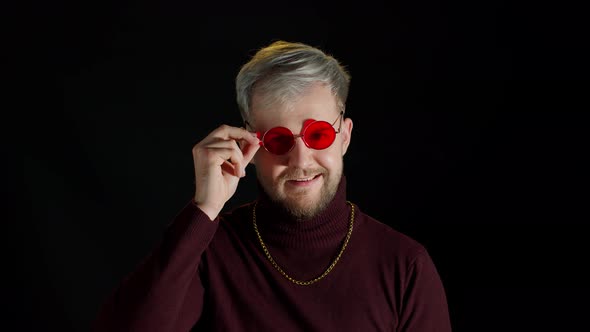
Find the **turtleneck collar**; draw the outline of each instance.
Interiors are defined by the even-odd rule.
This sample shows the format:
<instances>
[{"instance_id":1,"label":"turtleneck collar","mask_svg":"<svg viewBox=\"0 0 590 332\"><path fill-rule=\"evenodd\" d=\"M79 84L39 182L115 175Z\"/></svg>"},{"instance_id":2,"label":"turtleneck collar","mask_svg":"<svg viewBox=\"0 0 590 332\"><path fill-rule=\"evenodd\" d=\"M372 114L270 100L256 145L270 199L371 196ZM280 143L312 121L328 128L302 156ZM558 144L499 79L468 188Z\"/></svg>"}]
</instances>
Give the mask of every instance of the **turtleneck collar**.
<instances>
[{"instance_id":1,"label":"turtleneck collar","mask_svg":"<svg viewBox=\"0 0 590 332\"><path fill-rule=\"evenodd\" d=\"M309 248L329 248L340 245L343 238L348 230L351 210L346 200L346 178L343 174L338 187L335 196L325 209L313 218L302 221L297 221L273 201L269 197L258 182L259 194L256 210L256 217L259 230L261 235L268 244L286 247Z\"/></svg>"}]
</instances>

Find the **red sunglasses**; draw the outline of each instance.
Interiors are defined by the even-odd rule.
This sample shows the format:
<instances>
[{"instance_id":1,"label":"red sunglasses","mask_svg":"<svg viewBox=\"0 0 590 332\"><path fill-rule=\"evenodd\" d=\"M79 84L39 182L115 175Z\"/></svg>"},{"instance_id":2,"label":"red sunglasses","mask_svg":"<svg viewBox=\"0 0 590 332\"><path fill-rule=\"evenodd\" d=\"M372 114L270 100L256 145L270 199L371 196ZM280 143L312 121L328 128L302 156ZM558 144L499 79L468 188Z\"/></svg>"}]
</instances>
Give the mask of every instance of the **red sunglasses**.
<instances>
[{"instance_id":1,"label":"red sunglasses","mask_svg":"<svg viewBox=\"0 0 590 332\"><path fill-rule=\"evenodd\" d=\"M295 136L289 128L281 127L275 127L270 129L263 133L256 131L257 136L260 140L260 144L269 152L276 155L281 155L289 152L294 148L296 138L301 137L306 146L313 149L320 150L328 148L335 140L336 134L340 133L341 125L341 121L338 130L335 130L333 126L342 116L344 112L342 110L337 119L331 124L325 121L318 121L313 119L305 120L301 133ZM248 126L249 124L246 120Z\"/></svg>"}]
</instances>

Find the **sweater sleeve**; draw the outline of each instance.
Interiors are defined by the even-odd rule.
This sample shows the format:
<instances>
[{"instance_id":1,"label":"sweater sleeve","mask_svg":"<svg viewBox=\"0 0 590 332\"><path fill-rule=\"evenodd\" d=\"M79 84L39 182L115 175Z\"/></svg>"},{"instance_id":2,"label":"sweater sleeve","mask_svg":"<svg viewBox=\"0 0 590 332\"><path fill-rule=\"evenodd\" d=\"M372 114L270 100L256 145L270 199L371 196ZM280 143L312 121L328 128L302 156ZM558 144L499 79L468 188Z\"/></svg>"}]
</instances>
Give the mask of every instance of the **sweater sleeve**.
<instances>
[{"instance_id":1,"label":"sweater sleeve","mask_svg":"<svg viewBox=\"0 0 590 332\"><path fill-rule=\"evenodd\" d=\"M218 227L218 218L213 221L202 211L191 200L172 221L167 227L159 244L130 274L126 276L107 298L100 309L91 329L95 332L135 331L148 332L152 331L163 332L189 331L198 320L202 311L204 290L198 271L202 255L211 241Z\"/></svg>"},{"instance_id":2,"label":"sweater sleeve","mask_svg":"<svg viewBox=\"0 0 590 332\"><path fill-rule=\"evenodd\" d=\"M405 288L402 301L403 305L400 315L400 320L398 326L398 331L403 332L451 332L451 326L447 301L445 291L441 279L431 258L424 248L418 254L408 268L406 277Z\"/></svg>"}]
</instances>

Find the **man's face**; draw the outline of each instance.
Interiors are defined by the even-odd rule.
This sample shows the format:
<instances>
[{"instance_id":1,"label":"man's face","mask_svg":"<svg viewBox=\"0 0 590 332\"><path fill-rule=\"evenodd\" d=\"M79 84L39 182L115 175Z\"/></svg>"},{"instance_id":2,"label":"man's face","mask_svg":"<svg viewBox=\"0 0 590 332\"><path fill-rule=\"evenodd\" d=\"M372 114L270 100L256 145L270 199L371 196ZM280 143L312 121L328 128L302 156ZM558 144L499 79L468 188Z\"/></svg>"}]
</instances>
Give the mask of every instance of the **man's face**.
<instances>
[{"instance_id":1,"label":"man's face","mask_svg":"<svg viewBox=\"0 0 590 332\"><path fill-rule=\"evenodd\" d=\"M352 127L352 120L344 117L342 121L338 120L334 125L335 130L341 128L332 145L325 149L317 150L307 147L300 137L295 139L295 145L292 150L282 155L275 155L260 147L252 161L255 165L258 179L265 191L272 200L280 204L296 218L302 220L311 218L324 209L334 197L340 181L343 169L343 157L350 142ZM285 105L274 105L268 106L264 104L261 97L255 93L252 100L252 118L255 129L262 133L274 127L280 126L288 128L296 135L301 133L305 121L309 119L320 120L332 123L339 117L340 111L335 97L328 86L319 83L312 86L302 95L294 101Z\"/></svg>"}]
</instances>

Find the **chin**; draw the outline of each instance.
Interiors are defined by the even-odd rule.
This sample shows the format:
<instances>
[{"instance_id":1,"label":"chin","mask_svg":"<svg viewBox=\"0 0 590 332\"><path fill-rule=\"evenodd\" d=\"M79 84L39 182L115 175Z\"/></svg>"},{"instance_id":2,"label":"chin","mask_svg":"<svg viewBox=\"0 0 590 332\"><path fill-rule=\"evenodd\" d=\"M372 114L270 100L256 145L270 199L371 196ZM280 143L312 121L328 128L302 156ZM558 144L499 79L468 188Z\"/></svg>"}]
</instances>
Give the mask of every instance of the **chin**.
<instances>
[{"instance_id":1,"label":"chin","mask_svg":"<svg viewBox=\"0 0 590 332\"><path fill-rule=\"evenodd\" d=\"M296 220L302 221L310 219L317 215L317 214L323 210L317 203L311 204L297 204L297 202L285 202L283 205L284 209Z\"/></svg>"},{"instance_id":2,"label":"chin","mask_svg":"<svg viewBox=\"0 0 590 332\"><path fill-rule=\"evenodd\" d=\"M258 174L260 183L262 184L264 189L271 199L273 201L279 205L296 220L304 220L312 218L323 211L333 199L336 193L338 186L338 182L332 181L327 172L324 172L322 176L318 180L320 181L319 186L314 186L311 188L300 187L302 188L295 188L289 185L284 181L279 180L272 183L268 183Z\"/></svg>"},{"instance_id":3,"label":"chin","mask_svg":"<svg viewBox=\"0 0 590 332\"><path fill-rule=\"evenodd\" d=\"M303 220L310 219L322 212L333 199L335 192L333 191L320 190L319 192L309 193L301 193L282 196L279 201L286 211L297 220Z\"/></svg>"}]
</instances>

